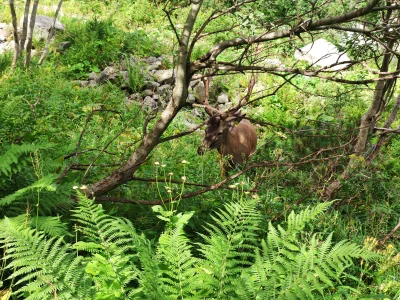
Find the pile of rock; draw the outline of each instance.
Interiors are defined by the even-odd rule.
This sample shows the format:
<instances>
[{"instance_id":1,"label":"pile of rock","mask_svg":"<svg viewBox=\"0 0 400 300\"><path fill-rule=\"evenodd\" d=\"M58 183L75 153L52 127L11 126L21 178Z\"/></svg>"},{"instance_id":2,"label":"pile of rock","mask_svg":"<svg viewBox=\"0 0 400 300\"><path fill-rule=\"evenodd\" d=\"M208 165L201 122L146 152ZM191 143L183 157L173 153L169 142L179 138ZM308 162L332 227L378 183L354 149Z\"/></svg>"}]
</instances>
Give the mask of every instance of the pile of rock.
<instances>
[{"instance_id":1,"label":"pile of rock","mask_svg":"<svg viewBox=\"0 0 400 300\"><path fill-rule=\"evenodd\" d=\"M149 57L140 59L133 57L126 61L121 62L118 66L109 66L99 73L90 73L87 80L74 82L82 87L96 87L108 81L114 84L119 83L122 89L126 90L129 94L126 99L128 105L136 103L152 109L163 108L167 105L171 97L176 73L175 69L161 69L167 64L164 62L170 62L171 58L164 56L158 57ZM194 78L190 83L187 103L192 104L196 102L204 103L205 93L204 83L198 78ZM210 103L222 111L232 106L232 103L227 95L223 93L216 95L211 83L210 92ZM143 84L138 91L133 92L129 84L129 73L135 68L139 66L140 72L139 77L143 79ZM216 99L216 103L213 103L212 99Z\"/></svg>"}]
</instances>

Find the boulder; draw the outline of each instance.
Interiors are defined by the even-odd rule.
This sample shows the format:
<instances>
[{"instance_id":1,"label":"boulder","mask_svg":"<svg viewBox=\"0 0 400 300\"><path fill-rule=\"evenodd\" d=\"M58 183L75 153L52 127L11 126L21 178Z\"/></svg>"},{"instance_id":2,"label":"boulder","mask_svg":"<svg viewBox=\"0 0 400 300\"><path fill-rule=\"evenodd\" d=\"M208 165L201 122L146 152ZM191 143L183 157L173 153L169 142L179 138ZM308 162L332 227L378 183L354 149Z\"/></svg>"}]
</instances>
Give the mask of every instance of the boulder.
<instances>
[{"instance_id":1,"label":"boulder","mask_svg":"<svg viewBox=\"0 0 400 300\"><path fill-rule=\"evenodd\" d=\"M172 83L174 80L175 73L173 69L169 69L167 70L159 70L154 73L154 76L159 83L161 84L168 83Z\"/></svg>"},{"instance_id":2,"label":"boulder","mask_svg":"<svg viewBox=\"0 0 400 300\"><path fill-rule=\"evenodd\" d=\"M89 80L97 80L98 77L96 73L94 72L90 73L89 72L88 79Z\"/></svg>"},{"instance_id":3,"label":"boulder","mask_svg":"<svg viewBox=\"0 0 400 300\"><path fill-rule=\"evenodd\" d=\"M88 84L87 83L87 87L97 87L98 84L97 81L93 80L90 80Z\"/></svg>"},{"instance_id":4,"label":"boulder","mask_svg":"<svg viewBox=\"0 0 400 300\"><path fill-rule=\"evenodd\" d=\"M145 106L154 110L157 109L157 105L158 106L156 101L150 96L146 96L143 101L144 106Z\"/></svg>"},{"instance_id":5,"label":"boulder","mask_svg":"<svg viewBox=\"0 0 400 300\"><path fill-rule=\"evenodd\" d=\"M3 53L7 51L13 51L14 49L14 42L12 39L11 41L2 43L0 43L0 54Z\"/></svg>"},{"instance_id":6,"label":"boulder","mask_svg":"<svg viewBox=\"0 0 400 300\"><path fill-rule=\"evenodd\" d=\"M142 94L145 96L151 96L155 93L153 92L155 91L147 89L145 90L144 90Z\"/></svg>"},{"instance_id":7,"label":"boulder","mask_svg":"<svg viewBox=\"0 0 400 300\"><path fill-rule=\"evenodd\" d=\"M53 23L53 17L46 16L42 15L37 15L35 21L35 26L33 34L34 38L38 39L42 39L46 40L48 36L51 27ZM58 20L56 20L55 27L56 31L57 30L63 31L65 28L63 24ZM23 24L23 15L20 20L20 30L22 30ZM28 18L28 29L30 22L31 16L29 13Z\"/></svg>"},{"instance_id":8,"label":"boulder","mask_svg":"<svg viewBox=\"0 0 400 300\"><path fill-rule=\"evenodd\" d=\"M146 83L145 81L144 88L147 89L148 89L153 91L157 89L160 85L160 83L153 81L147 81Z\"/></svg>"},{"instance_id":9,"label":"boulder","mask_svg":"<svg viewBox=\"0 0 400 300\"><path fill-rule=\"evenodd\" d=\"M301 60L305 60L309 62L314 65L322 67L326 67L336 63L339 63L345 61L350 61L350 58L344 53L339 52L337 48L331 43L323 39L319 39L309 44L300 49L296 50L294 55L296 59ZM340 70L348 66L350 64L340 64L327 69L332 70Z\"/></svg>"},{"instance_id":10,"label":"boulder","mask_svg":"<svg viewBox=\"0 0 400 300\"><path fill-rule=\"evenodd\" d=\"M66 41L62 42L58 45L57 50L58 52L62 52L66 50L71 47L72 43L69 41Z\"/></svg>"},{"instance_id":11,"label":"boulder","mask_svg":"<svg viewBox=\"0 0 400 300\"><path fill-rule=\"evenodd\" d=\"M195 103L196 100L193 94L188 94L188 101L187 99L188 103L192 104Z\"/></svg>"},{"instance_id":12,"label":"boulder","mask_svg":"<svg viewBox=\"0 0 400 300\"><path fill-rule=\"evenodd\" d=\"M219 95L217 99L217 103L220 104L224 104L229 102L229 98L228 95L227 95L223 93Z\"/></svg>"}]
</instances>

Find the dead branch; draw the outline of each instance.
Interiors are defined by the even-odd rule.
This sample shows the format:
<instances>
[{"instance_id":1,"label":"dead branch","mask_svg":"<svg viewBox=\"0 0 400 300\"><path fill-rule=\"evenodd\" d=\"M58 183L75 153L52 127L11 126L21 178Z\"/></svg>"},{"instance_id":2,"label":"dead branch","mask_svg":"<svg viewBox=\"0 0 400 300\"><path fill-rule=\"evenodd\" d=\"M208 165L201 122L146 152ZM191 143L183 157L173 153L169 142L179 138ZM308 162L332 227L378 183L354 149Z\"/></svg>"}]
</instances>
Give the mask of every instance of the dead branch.
<instances>
[{"instance_id":1,"label":"dead branch","mask_svg":"<svg viewBox=\"0 0 400 300\"><path fill-rule=\"evenodd\" d=\"M182 137L190 134L196 131L208 122L208 119L207 119L195 127L187 131L174 135L168 137L162 138L159 141L159 143L167 142L168 141Z\"/></svg>"},{"instance_id":2,"label":"dead branch","mask_svg":"<svg viewBox=\"0 0 400 300\"><path fill-rule=\"evenodd\" d=\"M392 237L394 233L400 229L400 220L399 222L393 229L389 234L382 238L379 242L380 245L384 245L388 239Z\"/></svg>"},{"instance_id":3,"label":"dead branch","mask_svg":"<svg viewBox=\"0 0 400 300\"><path fill-rule=\"evenodd\" d=\"M327 161L347 156L347 155L342 154L329 157L321 158L315 158L303 161L291 163L265 162L255 163L248 166L241 171L234 174L215 184L206 187L200 190L181 195L177 197L172 199L172 201L179 201L183 199L191 198L211 191L219 189L225 185L229 182L247 172L252 169L256 168L267 167L292 167L299 166L311 163L318 162ZM132 200L123 198L102 196L95 197L95 201L112 202L118 202L131 204L152 205L160 205L171 202L171 198L167 198L160 200Z\"/></svg>"}]
</instances>

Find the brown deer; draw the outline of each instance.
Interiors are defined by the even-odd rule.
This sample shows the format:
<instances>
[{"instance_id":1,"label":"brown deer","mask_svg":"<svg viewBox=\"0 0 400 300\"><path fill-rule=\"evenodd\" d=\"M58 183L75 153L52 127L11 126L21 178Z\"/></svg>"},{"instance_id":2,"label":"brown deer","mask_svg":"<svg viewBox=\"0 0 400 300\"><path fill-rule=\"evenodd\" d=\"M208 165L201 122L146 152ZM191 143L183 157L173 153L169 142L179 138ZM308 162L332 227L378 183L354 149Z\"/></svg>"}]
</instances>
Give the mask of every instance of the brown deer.
<instances>
[{"instance_id":1,"label":"brown deer","mask_svg":"<svg viewBox=\"0 0 400 300\"><path fill-rule=\"evenodd\" d=\"M217 149L220 155L227 158L229 163L231 166L240 165L244 165L246 162L255 152L257 143L257 135L255 130L250 121L244 118L245 116L238 109L246 103L251 94L255 82L253 77L250 82L247 94L237 106L225 112L220 112L210 106L208 100L209 79L207 78L205 82L205 96L204 107L206 111L210 116L205 132L205 137L203 143L198 149L198 154L201 155L208 149ZM221 171L224 175L226 168L223 164L222 160L220 160Z\"/></svg>"}]
</instances>

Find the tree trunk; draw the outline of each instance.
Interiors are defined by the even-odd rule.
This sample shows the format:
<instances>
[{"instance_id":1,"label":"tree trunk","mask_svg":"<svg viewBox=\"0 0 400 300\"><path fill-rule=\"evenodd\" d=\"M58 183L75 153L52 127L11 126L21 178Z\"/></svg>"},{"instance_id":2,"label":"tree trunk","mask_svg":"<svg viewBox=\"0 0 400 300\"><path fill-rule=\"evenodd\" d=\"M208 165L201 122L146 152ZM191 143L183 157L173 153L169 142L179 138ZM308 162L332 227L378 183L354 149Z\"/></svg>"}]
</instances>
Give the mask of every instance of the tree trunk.
<instances>
[{"instance_id":1,"label":"tree trunk","mask_svg":"<svg viewBox=\"0 0 400 300\"><path fill-rule=\"evenodd\" d=\"M14 0L9 0L9 3L11 12L13 28L14 46L14 54L12 64L12 69L14 70L16 66L20 51L18 33L17 18L15 9Z\"/></svg>"},{"instance_id":2,"label":"tree trunk","mask_svg":"<svg viewBox=\"0 0 400 300\"><path fill-rule=\"evenodd\" d=\"M332 199L336 193L342 186L342 181L349 179L358 163L357 162L359 156L363 156L367 143L369 134L373 129L377 120L377 117L385 106L384 104L385 92L389 91L390 89L385 88L386 81L382 80L377 82L371 105L368 110L361 119L360 127L354 148L354 153L357 157L355 158L351 158L346 168L341 175L324 190L323 197L327 199ZM383 61L380 70L379 78L383 78L387 75L383 74L389 70L389 66L393 56L392 51L394 44L394 40L389 40L385 52Z\"/></svg>"},{"instance_id":3,"label":"tree trunk","mask_svg":"<svg viewBox=\"0 0 400 300\"><path fill-rule=\"evenodd\" d=\"M55 31L55 26L58 16L60 10L63 2L63 0L60 0L56 11L54 16L53 23L48 36L44 50L39 60L38 64L40 65L44 59L46 57L49 50L50 43L54 35Z\"/></svg>"},{"instance_id":4,"label":"tree trunk","mask_svg":"<svg viewBox=\"0 0 400 300\"><path fill-rule=\"evenodd\" d=\"M38 3L39 5L39 0L35 0L33 4L32 12L30 21L29 26L28 34L27 39L26 53L25 66L27 68L29 68L30 64L31 56L32 44L32 40L35 23L37 11Z\"/></svg>"},{"instance_id":5,"label":"tree trunk","mask_svg":"<svg viewBox=\"0 0 400 300\"><path fill-rule=\"evenodd\" d=\"M27 33L28 22L28 18L31 1L32 0L26 0L24 14L23 23L21 40L20 49L21 53L25 48L25 45Z\"/></svg>"},{"instance_id":6,"label":"tree trunk","mask_svg":"<svg viewBox=\"0 0 400 300\"><path fill-rule=\"evenodd\" d=\"M93 184L88 187L87 194L93 196L101 195L131 180L135 172L146 159L153 149L157 146L162 135L175 117L186 101L190 79L190 73L189 66L190 62L188 57L188 51L191 33L203 0L196 1L198 2L193 1L191 5L191 10L189 13L179 41L179 50L178 61L175 85L173 91L172 96L165 110L164 110L154 126L144 137L142 142L126 163L112 174Z\"/></svg>"}]
</instances>

